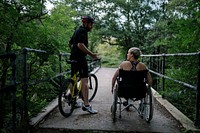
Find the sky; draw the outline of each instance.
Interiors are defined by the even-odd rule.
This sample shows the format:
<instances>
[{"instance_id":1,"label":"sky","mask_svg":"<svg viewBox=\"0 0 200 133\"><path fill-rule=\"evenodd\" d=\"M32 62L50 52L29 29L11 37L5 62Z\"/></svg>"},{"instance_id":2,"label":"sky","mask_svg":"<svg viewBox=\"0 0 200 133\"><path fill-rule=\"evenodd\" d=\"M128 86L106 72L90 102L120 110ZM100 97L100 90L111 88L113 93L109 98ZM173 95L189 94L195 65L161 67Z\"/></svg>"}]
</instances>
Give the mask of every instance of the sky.
<instances>
[{"instance_id":1,"label":"sky","mask_svg":"<svg viewBox=\"0 0 200 133\"><path fill-rule=\"evenodd\" d=\"M51 10L53 8L53 4L51 4L48 0L46 6L47 10Z\"/></svg>"}]
</instances>

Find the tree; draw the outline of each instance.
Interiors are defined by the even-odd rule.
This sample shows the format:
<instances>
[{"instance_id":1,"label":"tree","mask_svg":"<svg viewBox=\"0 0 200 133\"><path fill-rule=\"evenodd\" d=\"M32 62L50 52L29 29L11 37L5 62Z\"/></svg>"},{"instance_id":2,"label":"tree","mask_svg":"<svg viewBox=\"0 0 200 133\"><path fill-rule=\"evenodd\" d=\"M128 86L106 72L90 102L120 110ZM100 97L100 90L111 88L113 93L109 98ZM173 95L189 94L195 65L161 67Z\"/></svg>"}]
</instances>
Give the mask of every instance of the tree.
<instances>
[{"instance_id":1,"label":"tree","mask_svg":"<svg viewBox=\"0 0 200 133\"><path fill-rule=\"evenodd\" d=\"M0 50L0 54L5 54L13 52L18 53L17 57L21 57L21 52L23 47L27 47L35 49L46 50L47 54L44 56L40 56L33 54L30 56L33 57L30 61L28 65L36 67L30 70L29 77L35 77L39 80L50 74L55 71L58 66L51 67L54 61L54 65L57 60L50 55L57 54L60 52L69 52L68 43L69 39L71 35L70 34L74 28L74 23L72 17L75 12L68 6L62 6L61 4L54 8L53 11L48 13L45 8L45 4L46 0L33 1L27 0L8 0L2 0L0 3ZM0 89L4 88L9 83L11 78L7 76L11 73L10 64L11 64L9 60L0 60ZM35 86L35 91L30 93L29 98L32 98L32 93L36 93L37 90L39 95L41 91L47 91L43 89L49 89L51 88L47 85L43 87L39 86ZM4 119L0 111L0 116L2 121L0 124L0 128L2 128ZM17 77L18 80L22 79L20 73ZM17 64L17 68L20 69L22 64ZM19 98L22 94L19 92L16 93ZM41 104L47 103L46 101L42 101ZM48 63L50 65L44 65ZM48 60L49 56L51 59ZM48 86L49 88L44 88ZM17 89L19 91L22 89ZM32 115L32 112L29 114ZM52 62L48 62L51 60Z\"/></svg>"},{"instance_id":2,"label":"tree","mask_svg":"<svg viewBox=\"0 0 200 133\"><path fill-rule=\"evenodd\" d=\"M178 51L185 52L196 52L200 50L199 46L200 44L200 23L199 19L200 15L199 6L200 8L200 2L196 0L189 1L189 0L184 1L180 1L178 2L173 0L169 2L168 9L168 14L172 21L171 22L169 26L170 29L173 29L173 33L170 39L171 40L171 44L168 44L172 47L174 48L170 49L170 52L180 52Z\"/></svg>"},{"instance_id":3,"label":"tree","mask_svg":"<svg viewBox=\"0 0 200 133\"><path fill-rule=\"evenodd\" d=\"M38 1L20 0L18 1L10 0L12 1L1 1L0 6L1 13L0 14L1 25L0 30L1 33L0 40L1 51L4 52L11 52L11 48L14 43L18 43L17 42L19 35L18 33L21 27L21 26L25 25L30 22L34 20L36 20L41 21L42 17L46 14L46 9L45 11L44 5L45 1L44 0Z\"/></svg>"},{"instance_id":4,"label":"tree","mask_svg":"<svg viewBox=\"0 0 200 133\"><path fill-rule=\"evenodd\" d=\"M51 12L51 14L43 21L43 25L41 25L41 29L42 27L45 32L46 30L48 37L47 35L48 40L52 40L51 45L53 45L49 47L51 47L51 51L62 52L70 52L70 49L68 45L69 43L69 41L76 27L76 25L73 19L74 16L76 16L76 11L73 10L70 6L66 5L63 3L57 3L54 8ZM48 45L49 44L44 44L42 49L46 49L46 45Z\"/></svg>"},{"instance_id":5,"label":"tree","mask_svg":"<svg viewBox=\"0 0 200 133\"><path fill-rule=\"evenodd\" d=\"M197 0L189 1L179 1L171 0L167 3L168 2L161 4L162 10L160 10L162 15L161 14L160 18L153 27L149 33L147 37L148 37L150 42L155 49L157 49L155 53L168 53L189 52L194 52L199 51L199 47L200 31L199 24L200 26L199 17L200 13L199 8L200 2L196 1Z\"/></svg>"}]
</instances>

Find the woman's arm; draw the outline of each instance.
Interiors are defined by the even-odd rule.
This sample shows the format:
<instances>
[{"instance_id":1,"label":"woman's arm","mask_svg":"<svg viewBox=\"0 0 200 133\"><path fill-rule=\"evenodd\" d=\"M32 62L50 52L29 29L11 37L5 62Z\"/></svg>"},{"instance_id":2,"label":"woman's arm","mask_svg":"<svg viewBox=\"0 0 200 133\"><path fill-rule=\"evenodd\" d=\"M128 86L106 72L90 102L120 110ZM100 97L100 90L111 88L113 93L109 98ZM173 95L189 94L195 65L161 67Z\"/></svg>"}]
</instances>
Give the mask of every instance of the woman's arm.
<instances>
[{"instance_id":1,"label":"woman's arm","mask_svg":"<svg viewBox=\"0 0 200 133\"><path fill-rule=\"evenodd\" d=\"M139 63L137 66L137 70L140 71L145 70L149 70L148 69L147 66L143 63ZM150 72L148 71L147 74L147 82L150 87L152 86L153 82Z\"/></svg>"},{"instance_id":2,"label":"woman's arm","mask_svg":"<svg viewBox=\"0 0 200 133\"><path fill-rule=\"evenodd\" d=\"M117 69L112 79L112 87L111 92L113 93L114 86L116 81L119 74L119 69Z\"/></svg>"},{"instance_id":3,"label":"woman's arm","mask_svg":"<svg viewBox=\"0 0 200 133\"><path fill-rule=\"evenodd\" d=\"M150 72L148 70L147 75L147 82L150 87L152 87L153 82Z\"/></svg>"}]
</instances>

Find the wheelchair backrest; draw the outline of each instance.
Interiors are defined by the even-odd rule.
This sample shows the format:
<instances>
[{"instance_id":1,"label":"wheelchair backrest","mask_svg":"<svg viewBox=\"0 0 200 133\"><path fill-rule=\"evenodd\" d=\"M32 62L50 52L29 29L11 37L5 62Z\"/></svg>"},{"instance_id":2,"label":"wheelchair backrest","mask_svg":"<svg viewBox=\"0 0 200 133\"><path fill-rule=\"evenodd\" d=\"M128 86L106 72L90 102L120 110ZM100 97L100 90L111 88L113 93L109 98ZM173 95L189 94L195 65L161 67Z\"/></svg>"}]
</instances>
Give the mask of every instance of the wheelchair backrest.
<instances>
[{"instance_id":1,"label":"wheelchair backrest","mask_svg":"<svg viewBox=\"0 0 200 133\"><path fill-rule=\"evenodd\" d=\"M117 79L118 85L118 97L131 98L135 98L140 99L145 97L146 91L147 89L146 84L147 70L139 71L129 71L121 70L120 68L119 72L118 81Z\"/></svg>"}]
</instances>

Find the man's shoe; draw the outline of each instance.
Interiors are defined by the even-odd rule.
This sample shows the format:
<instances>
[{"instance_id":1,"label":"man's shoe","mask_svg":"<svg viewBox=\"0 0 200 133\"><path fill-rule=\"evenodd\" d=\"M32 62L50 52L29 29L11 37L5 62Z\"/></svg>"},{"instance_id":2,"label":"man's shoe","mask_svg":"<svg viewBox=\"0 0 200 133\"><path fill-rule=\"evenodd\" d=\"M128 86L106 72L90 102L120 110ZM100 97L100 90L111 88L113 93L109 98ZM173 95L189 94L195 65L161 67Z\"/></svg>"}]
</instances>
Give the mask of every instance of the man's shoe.
<instances>
[{"instance_id":1,"label":"man's shoe","mask_svg":"<svg viewBox=\"0 0 200 133\"><path fill-rule=\"evenodd\" d=\"M91 105L87 106L86 107L83 103L82 110L85 111L86 111L90 113L91 114L97 114L99 112L96 110L92 109L92 106Z\"/></svg>"}]
</instances>

